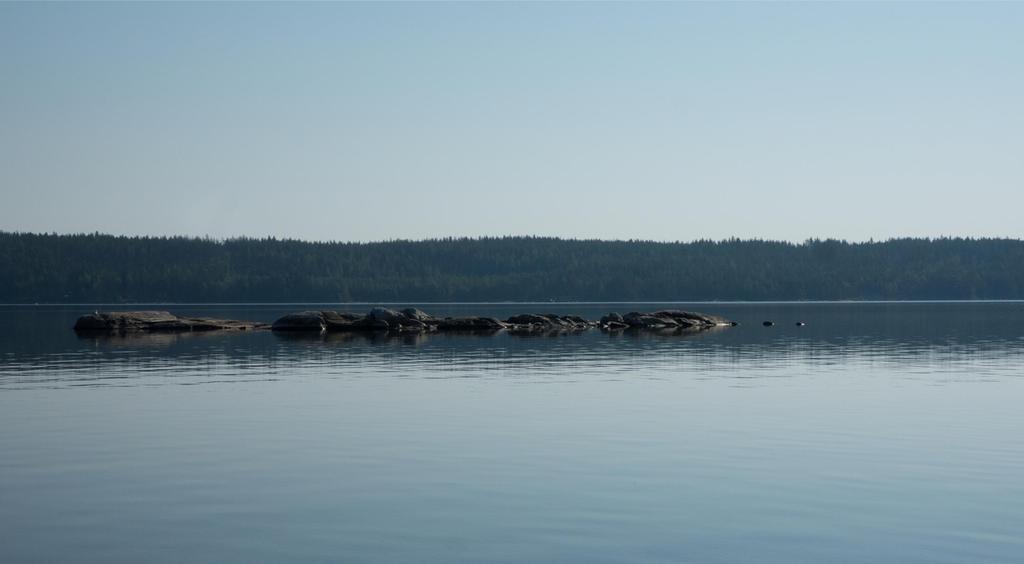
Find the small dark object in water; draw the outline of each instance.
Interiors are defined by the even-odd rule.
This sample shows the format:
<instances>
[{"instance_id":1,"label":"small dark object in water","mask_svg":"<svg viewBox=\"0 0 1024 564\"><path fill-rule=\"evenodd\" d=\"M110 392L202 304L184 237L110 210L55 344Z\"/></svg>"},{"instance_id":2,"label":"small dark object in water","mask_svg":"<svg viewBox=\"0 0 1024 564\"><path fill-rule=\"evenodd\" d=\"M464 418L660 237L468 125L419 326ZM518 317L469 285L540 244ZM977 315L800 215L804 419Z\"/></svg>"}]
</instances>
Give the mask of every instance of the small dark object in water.
<instances>
[{"instance_id":1,"label":"small dark object in water","mask_svg":"<svg viewBox=\"0 0 1024 564\"><path fill-rule=\"evenodd\" d=\"M775 323L772 321L764 321L763 324L763 326L769 327L767 326L773 326Z\"/></svg>"},{"instance_id":2,"label":"small dark object in water","mask_svg":"<svg viewBox=\"0 0 1024 564\"><path fill-rule=\"evenodd\" d=\"M738 326L739 324L739 322L734 321L729 324L732 326Z\"/></svg>"},{"instance_id":3,"label":"small dark object in water","mask_svg":"<svg viewBox=\"0 0 1024 564\"><path fill-rule=\"evenodd\" d=\"M794 324L799 327L805 326L806 324L805 322L799 321Z\"/></svg>"}]
</instances>

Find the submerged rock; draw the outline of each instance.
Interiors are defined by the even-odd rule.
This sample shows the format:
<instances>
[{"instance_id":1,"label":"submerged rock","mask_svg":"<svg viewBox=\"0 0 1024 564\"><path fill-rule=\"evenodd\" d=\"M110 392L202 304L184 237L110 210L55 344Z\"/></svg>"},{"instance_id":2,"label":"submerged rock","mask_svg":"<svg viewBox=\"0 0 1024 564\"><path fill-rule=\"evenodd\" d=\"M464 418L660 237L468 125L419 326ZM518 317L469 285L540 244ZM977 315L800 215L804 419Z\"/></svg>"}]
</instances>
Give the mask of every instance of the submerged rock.
<instances>
[{"instance_id":1,"label":"submerged rock","mask_svg":"<svg viewBox=\"0 0 1024 564\"><path fill-rule=\"evenodd\" d=\"M82 316L77 320L73 328L77 332L117 333L138 332L182 332L205 331L241 331L270 328L267 324L254 322L197 317L179 317L165 311L125 311L123 312L97 312Z\"/></svg>"}]
</instances>

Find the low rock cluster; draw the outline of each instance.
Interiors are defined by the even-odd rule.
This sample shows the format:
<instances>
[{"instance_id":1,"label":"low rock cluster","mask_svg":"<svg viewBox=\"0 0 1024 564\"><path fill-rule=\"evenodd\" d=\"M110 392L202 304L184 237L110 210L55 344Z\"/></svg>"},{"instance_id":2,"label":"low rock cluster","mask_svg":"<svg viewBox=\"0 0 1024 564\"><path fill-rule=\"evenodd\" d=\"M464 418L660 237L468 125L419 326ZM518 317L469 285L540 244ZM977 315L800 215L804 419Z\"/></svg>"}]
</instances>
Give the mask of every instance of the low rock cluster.
<instances>
[{"instance_id":1,"label":"low rock cluster","mask_svg":"<svg viewBox=\"0 0 1024 564\"><path fill-rule=\"evenodd\" d=\"M271 328L275 331L323 331L330 332L355 331L422 332L440 331L444 332L461 331L490 332L505 330L518 334L576 332L594 328L611 331L629 329L658 330L698 330L731 324L724 319L699 313L676 310L666 310L649 313L631 312L624 315L610 313L597 322L573 315L539 314L520 314L501 320L491 317L453 317L437 318L415 308L408 308L397 311L385 308L374 308L366 315L329 311L305 311L287 315L275 321Z\"/></svg>"},{"instance_id":2,"label":"low rock cluster","mask_svg":"<svg viewBox=\"0 0 1024 564\"><path fill-rule=\"evenodd\" d=\"M312 310L289 314L275 321L272 326L273 331L322 331L333 332L356 331L419 332L438 331L496 331L508 328L507 324L495 318L487 317L458 317L436 318L416 308L407 308L400 311L384 308L375 308L365 315L342 312Z\"/></svg>"},{"instance_id":3,"label":"low rock cluster","mask_svg":"<svg viewBox=\"0 0 1024 564\"><path fill-rule=\"evenodd\" d=\"M722 318L701 313L678 310L662 310L650 313L632 312L622 315L615 313L611 313L601 318L600 326L609 329L624 329L628 328L645 329L701 329L735 324Z\"/></svg>"},{"instance_id":4,"label":"low rock cluster","mask_svg":"<svg viewBox=\"0 0 1024 564\"><path fill-rule=\"evenodd\" d=\"M378 332L401 333L454 332L489 332L506 331L517 334L546 334L579 332L594 328L609 331L628 330L695 331L731 323L721 318L700 313L677 310L665 310L647 313L631 312L625 314L611 313L594 322L574 315L538 314L518 314L502 320L492 317L434 317L414 307L398 310L376 307L366 315L326 310L309 310L285 315L270 325L252 322L206 318L179 317L165 311L98 312L80 317L73 328L79 332L129 333L134 332L189 332L227 330L232 331L266 329L283 332Z\"/></svg>"},{"instance_id":5,"label":"low rock cluster","mask_svg":"<svg viewBox=\"0 0 1024 564\"><path fill-rule=\"evenodd\" d=\"M264 329L268 328L268 324L242 321L207 318L179 317L165 311L129 311L127 312L97 312L79 317L74 326L74 330L81 333L121 333L144 332L164 332L237 331Z\"/></svg>"}]
</instances>

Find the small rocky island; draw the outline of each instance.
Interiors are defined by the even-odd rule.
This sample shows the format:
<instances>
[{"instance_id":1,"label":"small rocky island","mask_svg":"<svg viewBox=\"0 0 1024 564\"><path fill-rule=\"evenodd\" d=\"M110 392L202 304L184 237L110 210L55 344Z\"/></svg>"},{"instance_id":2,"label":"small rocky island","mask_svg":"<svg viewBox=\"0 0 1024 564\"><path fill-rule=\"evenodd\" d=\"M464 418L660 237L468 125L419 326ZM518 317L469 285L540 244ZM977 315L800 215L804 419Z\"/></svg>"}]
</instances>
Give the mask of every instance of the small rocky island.
<instances>
[{"instance_id":1,"label":"small rocky island","mask_svg":"<svg viewBox=\"0 0 1024 564\"><path fill-rule=\"evenodd\" d=\"M172 333L219 331L242 331L264 329L271 327L265 323L193 317L179 317L165 311L126 311L124 312L97 312L79 317L74 326L75 331L81 333L133 333L137 332Z\"/></svg>"},{"instance_id":2,"label":"small rocky island","mask_svg":"<svg viewBox=\"0 0 1024 564\"><path fill-rule=\"evenodd\" d=\"M648 313L632 312L625 314L611 313L594 322L574 315L540 314L520 314L501 320L491 317L434 317L416 308L398 310L375 308L365 315L333 311L305 311L287 315L275 321L271 328L275 331L317 331L334 332L357 331L419 332L496 331L506 330L512 333L542 333L583 331L592 328L611 330L640 329L645 330L701 330L718 326L731 325L730 321L714 316L679 310L664 310Z\"/></svg>"},{"instance_id":3,"label":"small rocky island","mask_svg":"<svg viewBox=\"0 0 1024 564\"><path fill-rule=\"evenodd\" d=\"M179 317L165 311L98 312L80 317L73 328L79 333L96 333L244 331L266 329L283 332L377 332L400 333L461 332L490 332L507 331L514 334L544 334L578 332L596 328L607 331L638 330L669 332L693 332L734 324L720 317L681 310L663 310L652 312L609 313L596 322L574 315L536 314L520 314L501 320L491 317L434 317L416 308L397 310L379 307L366 314L360 314L327 310L309 310L285 315L270 325L264 323L206 318Z\"/></svg>"}]
</instances>

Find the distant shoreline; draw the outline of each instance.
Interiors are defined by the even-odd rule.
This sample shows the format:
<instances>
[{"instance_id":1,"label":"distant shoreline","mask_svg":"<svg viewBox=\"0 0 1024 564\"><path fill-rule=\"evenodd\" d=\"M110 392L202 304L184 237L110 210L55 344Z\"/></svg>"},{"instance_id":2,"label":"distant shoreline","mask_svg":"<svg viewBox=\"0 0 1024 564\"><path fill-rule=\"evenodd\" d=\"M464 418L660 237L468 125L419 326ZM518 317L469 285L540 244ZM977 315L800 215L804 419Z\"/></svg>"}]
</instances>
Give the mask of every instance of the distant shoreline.
<instances>
[{"instance_id":1,"label":"distant shoreline","mask_svg":"<svg viewBox=\"0 0 1024 564\"><path fill-rule=\"evenodd\" d=\"M334 302L322 301L300 302L160 302L154 301L132 302L35 303L0 303L0 307L97 307L172 306L176 307L187 306L205 307L210 306L314 306L397 306L402 305L465 306L574 305L578 306L597 305L777 305L888 304L897 304L1024 303L1024 299L989 299L907 300L750 300L690 301L520 301L499 302L495 301L473 302L388 301L376 302Z\"/></svg>"},{"instance_id":2,"label":"distant shoreline","mask_svg":"<svg viewBox=\"0 0 1024 564\"><path fill-rule=\"evenodd\" d=\"M0 302L11 304L249 303L436 304L465 303L680 303L865 301L1024 300L1024 241L1008 239L898 239L868 243L812 239L799 244L758 240L695 241L687 243L581 240L535 237L457 238L419 241L391 241L368 244L321 243L271 239L124 238L97 234L68 236L0 233Z\"/></svg>"}]
</instances>

